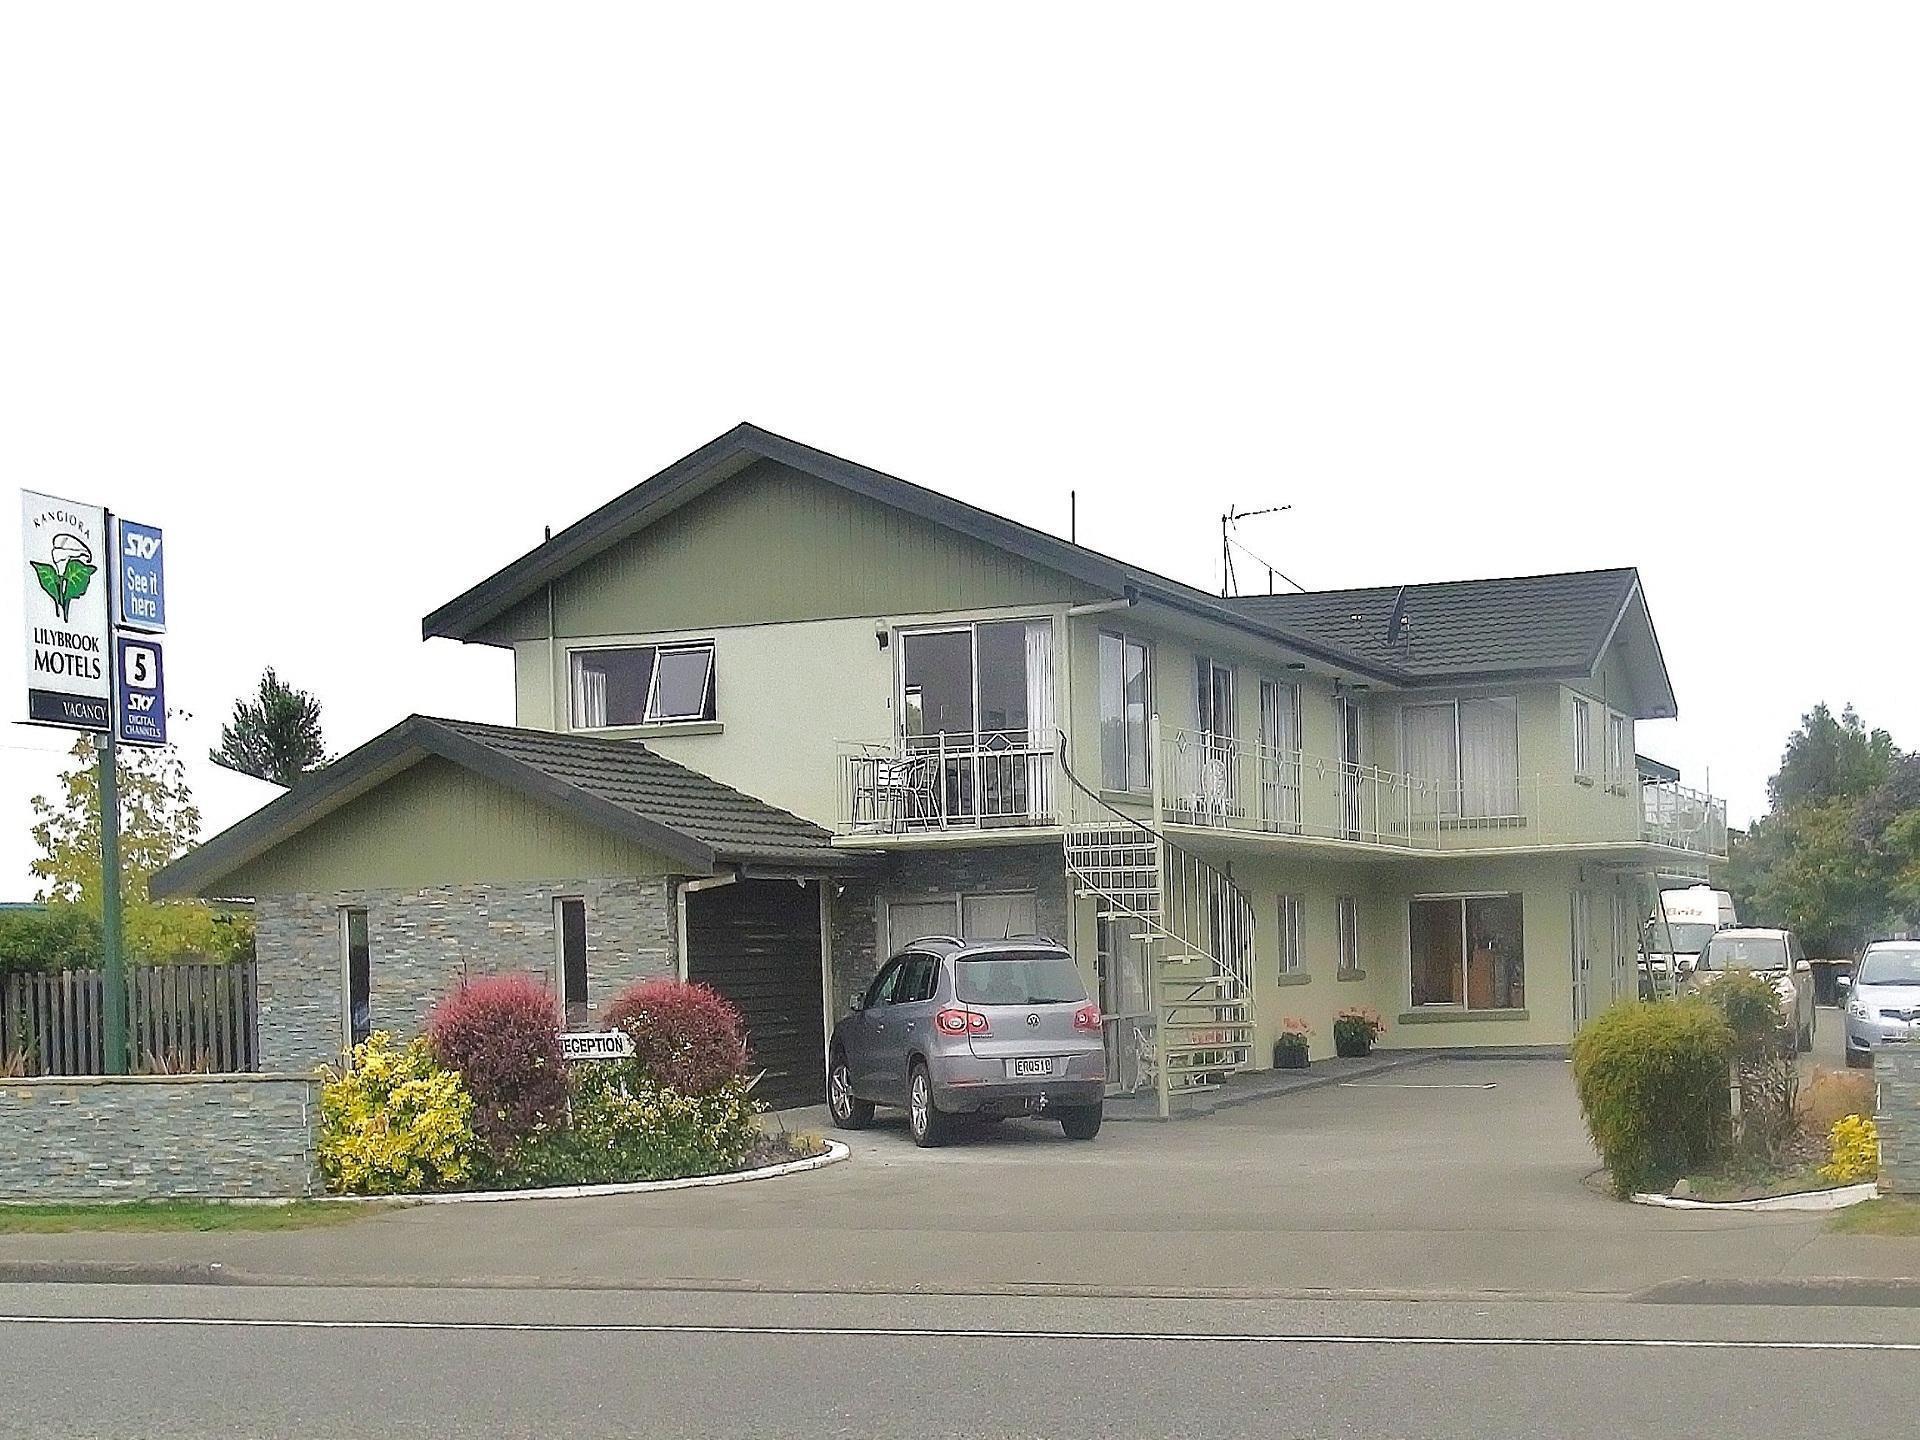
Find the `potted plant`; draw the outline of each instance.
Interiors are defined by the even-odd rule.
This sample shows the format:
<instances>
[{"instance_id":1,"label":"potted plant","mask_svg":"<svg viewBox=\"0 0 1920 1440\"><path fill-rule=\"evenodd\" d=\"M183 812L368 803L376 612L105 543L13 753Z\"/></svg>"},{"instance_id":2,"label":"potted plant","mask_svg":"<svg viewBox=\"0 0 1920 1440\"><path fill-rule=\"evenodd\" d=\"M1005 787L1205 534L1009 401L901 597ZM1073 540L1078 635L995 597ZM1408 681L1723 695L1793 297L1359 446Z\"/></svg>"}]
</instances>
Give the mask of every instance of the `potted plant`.
<instances>
[{"instance_id":1,"label":"potted plant","mask_svg":"<svg viewBox=\"0 0 1920 1440\"><path fill-rule=\"evenodd\" d=\"M1273 1051L1273 1064L1276 1069L1306 1068L1309 1063L1309 1045L1312 1029L1303 1019L1296 1017L1285 1017L1282 1022L1281 1031L1275 1040Z\"/></svg>"},{"instance_id":2,"label":"potted plant","mask_svg":"<svg viewBox=\"0 0 1920 1440\"><path fill-rule=\"evenodd\" d=\"M1341 1010L1335 1019L1333 1031L1337 1056L1351 1058L1362 1057L1370 1053L1375 1040L1386 1028L1378 1012L1370 1007L1351 1006Z\"/></svg>"}]
</instances>

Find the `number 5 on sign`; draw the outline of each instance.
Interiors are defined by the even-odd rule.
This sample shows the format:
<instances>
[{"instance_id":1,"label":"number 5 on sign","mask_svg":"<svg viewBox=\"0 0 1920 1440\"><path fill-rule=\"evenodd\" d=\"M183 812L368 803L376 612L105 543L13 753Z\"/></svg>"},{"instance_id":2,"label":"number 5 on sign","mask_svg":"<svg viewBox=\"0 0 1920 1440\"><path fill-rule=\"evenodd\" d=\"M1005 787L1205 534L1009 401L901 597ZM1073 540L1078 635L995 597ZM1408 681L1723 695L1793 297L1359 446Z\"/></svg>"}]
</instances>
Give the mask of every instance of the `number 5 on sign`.
<instances>
[{"instance_id":1,"label":"number 5 on sign","mask_svg":"<svg viewBox=\"0 0 1920 1440\"><path fill-rule=\"evenodd\" d=\"M150 636L115 636L116 670L116 726L118 738L125 743L140 745L163 745L167 742L162 653L160 644Z\"/></svg>"}]
</instances>

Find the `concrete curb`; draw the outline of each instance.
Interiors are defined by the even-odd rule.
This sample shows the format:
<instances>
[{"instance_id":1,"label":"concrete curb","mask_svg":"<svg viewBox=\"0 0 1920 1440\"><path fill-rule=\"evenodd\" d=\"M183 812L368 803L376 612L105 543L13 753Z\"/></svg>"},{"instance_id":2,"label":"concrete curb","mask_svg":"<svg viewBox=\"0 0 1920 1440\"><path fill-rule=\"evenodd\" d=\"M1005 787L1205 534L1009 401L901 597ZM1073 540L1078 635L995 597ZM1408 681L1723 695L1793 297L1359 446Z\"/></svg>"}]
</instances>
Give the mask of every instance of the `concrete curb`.
<instances>
[{"instance_id":1,"label":"concrete curb","mask_svg":"<svg viewBox=\"0 0 1920 1440\"><path fill-rule=\"evenodd\" d=\"M397 1198L406 1206L586 1198L640 1194L743 1183L814 1170L850 1159L851 1149L842 1142L827 1139L827 1153L752 1170L669 1180L502 1191L466 1192L401 1197L323 1197L333 1203L391 1203Z\"/></svg>"},{"instance_id":2,"label":"concrete curb","mask_svg":"<svg viewBox=\"0 0 1920 1440\"><path fill-rule=\"evenodd\" d=\"M1836 1210L1877 1198L1879 1193L1876 1183L1867 1183L1847 1186L1739 1201L1710 1201L1648 1193L1636 1193L1629 1197L1632 1203L1671 1209L1700 1211L1751 1212L1783 1211L1815 1212Z\"/></svg>"}]
</instances>

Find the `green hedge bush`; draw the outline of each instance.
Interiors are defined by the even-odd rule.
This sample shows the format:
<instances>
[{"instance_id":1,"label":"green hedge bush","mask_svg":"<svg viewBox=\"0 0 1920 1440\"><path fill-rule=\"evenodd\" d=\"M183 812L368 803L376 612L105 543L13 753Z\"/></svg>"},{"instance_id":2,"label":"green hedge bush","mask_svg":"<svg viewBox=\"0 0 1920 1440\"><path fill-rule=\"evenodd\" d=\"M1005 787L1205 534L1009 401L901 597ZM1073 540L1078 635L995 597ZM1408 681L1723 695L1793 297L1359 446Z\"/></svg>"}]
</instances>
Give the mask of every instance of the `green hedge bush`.
<instances>
[{"instance_id":1,"label":"green hedge bush","mask_svg":"<svg viewBox=\"0 0 1920 1440\"><path fill-rule=\"evenodd\" d=\"M647 1079L632 1062L581 1062L571 1067L570 1124L539 1130L512 1148L501 1163L498 1183L514 1188L632 1182L714 1174L739 1169L762 1137L756 1118L758 1111L743 1078L727 1081L705 1094L685 1094Z\"/></svg>"},{"instance_id":2,"label":"green hedge bush","mask_svg":"<svg viewBox=\"0 0 1920 1440\"><path fill-rule=\"evenodd\" d=\"M1707 1004L1688 999L1680 1002L1624 1002L1605 1012L1576 1037L1572 1047L1573 1076L1588 1130L1610 1173L1612 1187L1617 1195L1669 1188L1680 1176L1711 1162L1726 1137L1729 1123L1729 1063L1735 1038L1722 1012Z\"/></svg>"}]
</instances>

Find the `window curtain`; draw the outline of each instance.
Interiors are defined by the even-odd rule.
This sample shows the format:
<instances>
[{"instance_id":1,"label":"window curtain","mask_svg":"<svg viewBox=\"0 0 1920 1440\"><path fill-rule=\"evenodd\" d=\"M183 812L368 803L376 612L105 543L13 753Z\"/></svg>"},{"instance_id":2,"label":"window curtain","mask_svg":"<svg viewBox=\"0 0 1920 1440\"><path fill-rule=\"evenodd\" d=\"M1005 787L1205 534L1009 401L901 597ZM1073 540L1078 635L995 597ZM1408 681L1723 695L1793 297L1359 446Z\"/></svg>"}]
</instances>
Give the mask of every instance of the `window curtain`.
<instances>
[{"instance_id":1,"label":"window curtain","mask_svg":"<svg viewBox=\"0 0 1920 1440\"><path fill-rule=\"evenodd\" d=\"M1036 817L1054 815L1051 759L1057 738L1056 731L1053 674L1053 634L1050 620L1027 623L1025 630L1025 670L1029 741L1029 813Z\"/></svg>"},{"instance_id":2,"label":"window curtain","mask_svg":"<svg viewBox=\"0 0 1920 1440\"><path fill-rule=\"evenodd\" d=\"M1454 816L1460 813L1460 757L1455 738L1455 706L1449 704L1409 706L1402 711L1404 762L1413 785L1410 800L1413 814Z\"/></svg>"},{"instance_id":3,"label":"window curtain","mask_svg":"<svg viewBox=\"0 0 1920 1440\"><path fill-rule=\"evenodd\" d=\"M1517 712L1513 702L1493 699L1463 700L1459 703L1461 787L1463 792L1462 814L1478 818L1515 817L1520 813Z\"/></svg>"},{"instance_id":4,"label":"window curtain","mask_svg":"<svg viewBox=\"0 0 1920 1440\"><path fill-rule=\"evenodd\" d=\"M1109 789L1124 789L1128 782L1128 764L1124 656L1125 646L1121 636L1102 632L1099 637L1099 685L1102 785Z\"/></svg>"},{"instance_id":5,"label":"window curtain","mask_svg":"<svg viewBox=\"0 0 1920 1440\"><path fill-rule=\"evenodd\" d=\"M607 724L607 676L604 671L589 668L577 654L572 660L571 691L571 724L574 729L604 728Z\"/></svg>"}]
</instances>

